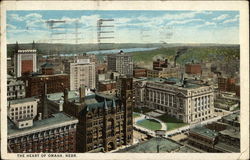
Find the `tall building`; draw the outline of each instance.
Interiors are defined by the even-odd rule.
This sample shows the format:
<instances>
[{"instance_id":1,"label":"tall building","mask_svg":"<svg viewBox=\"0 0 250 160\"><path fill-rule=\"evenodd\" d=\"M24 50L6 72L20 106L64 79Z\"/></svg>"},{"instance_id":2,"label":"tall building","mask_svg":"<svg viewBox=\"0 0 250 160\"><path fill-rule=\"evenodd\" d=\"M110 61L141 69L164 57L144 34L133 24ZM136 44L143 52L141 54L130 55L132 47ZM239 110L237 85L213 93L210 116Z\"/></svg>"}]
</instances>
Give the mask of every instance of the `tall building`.
<instances>
[{"instance_id":1,"label":"tall building","mask_svg":"<svg viewBox=\"0 0 250 160\"><path fill-rule=\"evenodd\" d=\"M64 103L63 110L67 113L78 118L80 123L77 126L77 152L84 152L103 151L105 152L113 150L120 146L125 145L131 144L133 139L132 104L132 79L124 79L122 85L123 83L123 90L121 94L121 98L105 95L100 93L96 93L91 95L86 95L84 87L79 89L80 94L78 99L69 99L68 92L69 91L65 90L64 97Z\"/></svg>"},{"instance_id":2,"label":"tall building","mask_svg":"<svg viewBox=\"0 0 250 160\"><path fill-rule=\"evenodd\" d=\"M11 100L16 99L25 98L26 94L25 88L25 84L22 80L18 80L15 78L9 75L8 74L7 81L7 100Z\"/></svg>"},{"instance_id":3,"label":"tall building","mask_svg":"<svg viewBox=\"0 0 250 160\"><path fill-rule=\"evenodd\" d=\"M107 59L108 61L108 70L112 70L111 71L122 73L120 74L131 75L132 77L133 73L133 62L132 55L125 54L121 51L120 53L116 54L109 55Z\"/></svg>"},{"instance_id":4,"label":"tall building","mask_svg":"<svg viewBox=\"0 0 250 160\"><path fill-rule=\"evenodd\" d=\"M161 110L172 116L173 116L182 121L186 123L191 123L205 120L213 117L214 109L214 100L213 87L201 84L195 84L187 80L182 77L181 79L173 78L153 78L145 79L142 81L137 81L135 85L139 87L134 89L137 90L135 97L135 104L141 106Z\"/></svg>"},{"instance_id":5,"label":"tall building","mask_svg":"<svg viewBox=\"0 0 250 160\"><path fill-rule=\"evenodd\" d=\"M61 112L62 113L53 114L50 118L35 121L31 120L29 121L30 125L23 127L18 126L9 119L8 120L8 132L7 136L8 142L7 141L8 147L8 152L19 153L60 153L69 152L76 153L76 125L79 121L77 119ZM29 122L27 120L19 123L26 125Z\"/></svg>"},{"instance_id":6,"label":"tall building","mask_svg":"<svg viewBox=\"0 0 250 160\"><path fill-rule=\"evenodd\" d=\"M37 70L37 58L36 60L37 50L35 49L28 49L24 50L17 50L17 51L14 55L14 70L16 77L20 77L25 74L30 74L28 73L36 72Z\"/></svg>"},{"instance_id":7,"label":"tall building","mask_svg":"<svg viewBox=\"0 0 250 160\"><path fill-rule=\"evenodd\" d=\"M234 78L218 77L218 89L221 91L235 92L235 86L236 80Z\"/></svg>"},{"instance_id":8,"label":"tall building","mask_svg":"<svg viewBox=\"0 0 250 160\"><path fill-rule=\"evenodd\" d=\"M94 62L90 62L90 59L79 59L75 62L70 64L68 69L66 69L66 73L69 73L70 75L70 90L78 90L80 86L84 85L85 86L92 89L96 88L96 81L95 68L95 64Z\"/></svg>"}]
</instances>

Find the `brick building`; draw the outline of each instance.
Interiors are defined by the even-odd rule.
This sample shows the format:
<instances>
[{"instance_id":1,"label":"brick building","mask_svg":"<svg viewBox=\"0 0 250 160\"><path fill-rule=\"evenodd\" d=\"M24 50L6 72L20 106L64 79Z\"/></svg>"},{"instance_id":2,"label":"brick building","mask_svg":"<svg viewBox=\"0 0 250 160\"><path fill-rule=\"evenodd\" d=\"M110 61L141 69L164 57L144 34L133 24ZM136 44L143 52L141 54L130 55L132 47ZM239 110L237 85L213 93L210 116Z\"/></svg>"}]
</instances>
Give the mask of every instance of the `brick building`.
<instances>
[{"instance_id":1,"label":"brick building","mask_svg":"<svg viewBox=\"0 0 250 160\"><path fill-rule=\"evenodd\" d=\"M69 91L65 90L64 95L64 103L63 110L67 113L78 118L80 123L77 126L77 152L92 152L96 150L101 150L105 152L115 149L120 146L125 145L132 144L133 139L132 104L132 78L128 79L122 79L122 89L121 98L119 98L98 93L91 95L85 96L85 88L79 88L80 95L78 99L68 99L68 92Z\"/></svg>"},{"instance_id":2,"label":"brick building","mask_svg":"<svg viewBox=\"0 0 250 160\"><path fill-rule=\"evenodd\" d=\"M201 74L202 73L201 64L185 64L185 72L188 74Z\"/></svg>"},{"instance_id":3,"label":"brick building","mask_svg":"<svg viewBox=\"0 0 250 160\"><path fill-rule=\"evenodd\" d=\"M28 73L36 72L37 68L36 62L36 58L37 50L35 49L28 49L24 50L17 50L17 51L14 55L14 70L16 77L19 77L25 74L30 74Z\"/></svg>"},{"instance_id":4,"label":"brick building","mask_svg":"<svg viewBox=\"0 0 250 160\"><path fill-rule=\"evenodd\" d=\"M137 78L142 77L147 77L147 69L143 68L134 68L133 71L133 77Z\"/></svg>"},{"instance_id":5,"label":"brick building","mask_svg":"<svg viewBox=\"0 0 250 160\"><path fill-rule=\"evenodd\" d=\"M104 80L106 81L102 81L98 82L99 86L98 84L98 91L100 92L107 91L111 91L116 89L116 81L112 80Z\"/></svg>"},{"instance_id":6,"label":"brick building","mask_svg":"<svg viewBox=\"0 0 250 160\"><path fill-rule=\"evenodd\" d=\"M76 125L79 121L77 119L67 115L63 113L57 113L46 119L38 120L33 122L32 120L31 126L28 126L24 128L20 128L13 123L9 118L8 121L8 134L7 136L8 152L17 153L57 153L72 152L72 153L76 152Z\"/></svg>"},{"instance_id":7,"label":"brick building","mask_svg":"<svg viewBox=\"0 0 250 160\"><path fill-rule=\"evenodd\" d=\"M234 78L218 77L218 88L220 91L235 92L235 86L236 80Z\"/></svg>"},{"instance_id":8,"label":"brick building","mask_svg":"<svg viewBox=\"0 0 250 160\"><path fill-rule=\"evenodd\" d=\"M43 91L44 84L47 84L47 91L48 95L50 93L63 92L64 88L70 88L69 75L67 74L54 74L53 65L47 63L43 65L42 64L42 69L41 69L43 74L34 74L27 76L22 77L21 79L24 81L25 81L26 87L26 97L39 96L43 94L44 90Z\"/></svg>"},{"instance_id":9,"label":"brick building","mask_svg":"<svg viewBox=\"0 0 250 160\"><path fill-rule=\"evenodd\" d=\"M156 70L163 68L168 68L169 62L168 64L168 59L163 60L157 59L157 61L153 61L153 69Z\"/></svg>"}]
</instances>

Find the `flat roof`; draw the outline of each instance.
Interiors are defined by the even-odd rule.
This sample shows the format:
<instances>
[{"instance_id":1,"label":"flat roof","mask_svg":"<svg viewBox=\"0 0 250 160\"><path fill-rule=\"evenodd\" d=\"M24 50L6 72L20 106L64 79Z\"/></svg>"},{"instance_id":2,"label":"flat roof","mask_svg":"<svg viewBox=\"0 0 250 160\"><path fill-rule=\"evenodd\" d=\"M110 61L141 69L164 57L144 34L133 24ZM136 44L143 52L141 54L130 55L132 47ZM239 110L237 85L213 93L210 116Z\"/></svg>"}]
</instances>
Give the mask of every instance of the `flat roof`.
<instances>
[{"instance_id":1,"label":"flat roof","mask_svg":"<svg viewBox=\"0 0 250 160\"><path fill-rule=\"evenodd\" d=\"M56 128L58 127L76 123L78 123L78 119L77 119L62 112L59 113L53 114L52 113L52 117L46 119L38 120L33 122L33 126L25 128L19 129L17 128L13 122L9 119L8 120L8 138L11 138L18 137L30 134L35 132L39 132L43 130L47 130L52 128Z\"/></svg>"},{"instance_id":2,"label":"flat roof","mask_svg":"<svg viewBox=\"0 0 250 160\"><path fill-rule=\"evenodd\" d=\"M159 145L159 152L161 153L172 152L176 150L182 146L182 145L179 144L169 139L165 138L163 138L155 137L145 142L140 143L130 147L123 149L117 152L123 153L121 152L134 153L157 153L158 147Z\"/></svg>"},{"instance_id":3,"label":"flat roof","mask_svg":"<svg viewBox=\"0 0 250 160\"><path fill-rule=\"evenodd\" d=\"M34 97L28 97L30 98L26 98L11 100L8 102L11 104L15 104L24 103L28 102L37 101L38 99Z\"/></svg>"},{"instance_id":4,"label":"flat roof","mask_svg":"<svg viewBox=\"0 0 250 160\"><path fill-rule=\"evenodd\" d=\"M204 127L195 127L197 128L192 128L190 131L206 137L213 138L214 138L219 134L217 132Z\"/></svg>"},{"instance_id":5,"label":"flat roof","mask_svg":"<svg viewBox=\"0 0 250 160\"><path fill-rule=\"evenodd\" d=\"M227 129L223 130L219 132L220 134L227 135L231 137L240 139L240 133L239 128L228 126Z\"/></svg>"},{"instance_id":6,"label":"flat roof","mask_svg":"<svg viewBox=\"0 0 250 160\"><path fill-rule=\"evenodd\" d=\"M239 119L240 115L240 111L236 112L235 112L226 116L222 117L222 119L224 119L228 121L232 121L237 122L235 121L240 122L240 117Z\"/></svg>"},{"instance_id":7,"label":"flat roof","mask_svg":"<svg viewBox=\"0 0 250 160\"><path fill-rule=\"evenodd\" d=\"M229 145L225 143L221 142L218 142L215 146L215 148L217 148L228 151L229 152L240 152L240 148L237 148L233 145Z\"/></svg>"},{"instance_id":8,"label":"flat roof","mask_svg":"<svg viewBox=\"0 0 250 160\"><path fill-rule=\"evenodd\" d=\"M171 85L178 87L187 88L197 88L205 86L206 85L192 83L187 81L185 85L183 87L181 81L179 78L169 77L171 78L147 78L143 79L146 80L159 83Z\"/></svg>"},{"instance_id":9,"label":"flat roof","mask_svg":"<svg viewBox=\"0 0 250 160\"><path fill-rule=\"evenodd\" d=\"M175 151L175 153L198 153L200 152L196 150L187 146L184 146L179 149L180 150Z\"/></svg>"}]
</instances>

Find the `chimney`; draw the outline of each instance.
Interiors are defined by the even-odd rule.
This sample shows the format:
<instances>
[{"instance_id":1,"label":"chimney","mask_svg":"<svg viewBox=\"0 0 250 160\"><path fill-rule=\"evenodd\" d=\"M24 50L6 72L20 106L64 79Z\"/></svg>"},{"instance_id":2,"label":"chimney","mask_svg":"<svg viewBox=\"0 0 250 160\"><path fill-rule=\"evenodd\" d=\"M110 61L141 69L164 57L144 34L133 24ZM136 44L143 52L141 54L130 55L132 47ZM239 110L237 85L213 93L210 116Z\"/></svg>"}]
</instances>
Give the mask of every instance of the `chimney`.
<instances>
[{"instance_id":1,"label":"chimney","mask_svg":"<svg viewBox=\"0 0 250 160\"><path fill-rule=\"evenodd\" d=\"M79 102L82 103L86 93L85 92L85 86L81 86L79 89Z\"/></svg>"},{"instance_id":2,"label":"chimney","mask_svg":"<svg viewBox=\"0 0 250 160\"><path fill-rule=\"evenodd\" d=\"M38 118L38 120L42 120L42 113L39 113Z\"/></svg>"},{"instance_id":3,"label":"chimney","mask_svg":"<svg viewBox=\"0 0 250 160\"><path fill-rule=\"evenodd\" d=\"M42 89L44 89L42 97L42 105L43 109L42 107L43 113L43 118L47 118L48 114L48 110L47 106L48 108L47 103L47 83L44 83L44 88Z\"/></svg>"},{"instance_id":4,"label":"chimney","mask_svg":"<svg viewBox=\"0 0 250 160\"><path fill-rule=\"evenodd\" d=\"M184 80L184 73L181 73L181 84L183 84Z\"/></svg>"},{"instance_id":5,"label":"chimney","mask_svg":"<svg viewBox=\"0 0 250 160\"><path fill-rule=\"evenodd\" d=\"M66 87L64 90L64 103L68 101L68 89Z\"/></svg>"}]
</instances>

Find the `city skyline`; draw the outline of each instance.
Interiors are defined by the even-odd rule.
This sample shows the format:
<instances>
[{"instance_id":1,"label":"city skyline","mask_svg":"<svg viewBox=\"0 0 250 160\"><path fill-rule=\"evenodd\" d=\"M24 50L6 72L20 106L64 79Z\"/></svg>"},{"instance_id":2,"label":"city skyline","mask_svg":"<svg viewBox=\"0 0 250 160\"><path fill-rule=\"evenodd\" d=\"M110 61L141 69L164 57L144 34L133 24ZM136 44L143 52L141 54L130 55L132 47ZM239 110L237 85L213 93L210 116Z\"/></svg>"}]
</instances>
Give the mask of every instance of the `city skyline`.
<instances>
[{"instance_id":1,"label":"city skyline","mask_svg":"<svg viewBox=\"0 0 250 160\"><path fill-rule=\"evenodd\" d=\"M65 37L60 37L68 40L61 41L53 41L56 43L75 43L74 39L75 37L75 22L77 21L79 27L77 31L80 32L78 39L80 37L79 43L97 43L97 20L101 18L110 18L114 19L114 37L113 41L117 43L160 43L164 42L169 43L208 43L239 44L239 11L213 11L209 10L205 11L159 11L137 10L133 10L129 11L123 10L118 11L112 10L107 11L103 10L75 10L67 11L63 10L59 11L51 10L46 10L42 11L7 11L7 43L14 43L17 41L21 43L29 43L33 41L43 43L48 43L50 39L50 32L49 28L45 22L49 20L64 20L67 22L61 26L57 23L55 27L64 27Z\"/></svg>"}]
</instances>

